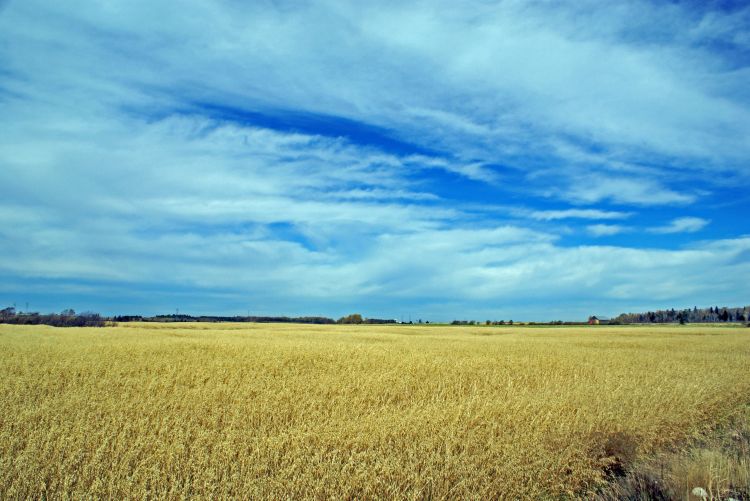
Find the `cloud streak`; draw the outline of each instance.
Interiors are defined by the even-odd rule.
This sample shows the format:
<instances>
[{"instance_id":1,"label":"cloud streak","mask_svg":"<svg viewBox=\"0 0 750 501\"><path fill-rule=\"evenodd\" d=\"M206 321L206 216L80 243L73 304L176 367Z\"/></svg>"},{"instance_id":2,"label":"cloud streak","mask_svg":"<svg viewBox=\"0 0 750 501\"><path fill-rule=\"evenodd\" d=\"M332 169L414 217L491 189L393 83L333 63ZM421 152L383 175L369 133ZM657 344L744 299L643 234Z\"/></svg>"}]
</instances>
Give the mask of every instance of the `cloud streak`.
<instances>
[{"instance_id":1,"label":"cloud streak","mask_svg":"<svg viewBox=\"0 0 750 501\"><path fill-rule=\"evenodd\" d=\"M682 217L673 220L665 226L653 227L647 230L653 233L665 234L678 233L693 233L699 231L709 224L711 222L705 219L694 217Z\"/></svg>"},{"instance_id":2,"label":"cloud streak","mask_svg":"<svg viewBox=\"0 0 750 501\"><path fill-rule=\"evenodd\" d=\"M614 220L625 219L631 216L632 212L608 211L593 209L565 209L563 210L550 210L522 211L518 213L537 220L550 221L566 219L582 219L605 220Z\"/></svg>"}]
</instances>

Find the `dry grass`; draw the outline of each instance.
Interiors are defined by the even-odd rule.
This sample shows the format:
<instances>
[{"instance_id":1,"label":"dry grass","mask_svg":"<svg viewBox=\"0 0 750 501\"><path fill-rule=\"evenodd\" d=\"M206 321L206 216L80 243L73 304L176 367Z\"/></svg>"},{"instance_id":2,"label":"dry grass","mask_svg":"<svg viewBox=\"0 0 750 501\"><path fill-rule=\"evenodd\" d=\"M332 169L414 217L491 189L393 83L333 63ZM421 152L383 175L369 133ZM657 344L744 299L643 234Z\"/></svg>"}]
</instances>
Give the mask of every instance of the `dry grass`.
<instances>
[{"instance_id":1,"label":"dry grass","mask_svg":"<svg viewBox=\"0 0 750 501\"><path fill-rule=\"evenodd\" d=\"M592 498L602 501L636 500L646 501L680 499L700 501L703 497L692 493L701 491L707 500L725 500L729 499L744 500L750 499L750 405L746 405L718 424L716 428L691 441L671 450L665 450L654 456L643 458L633 464L630 471Z\"/></svg>"},{"instance_id":2,"label":"dry grass","mask_svg":"<svg viewBox=\"0 0 750 501\"><path fill-rule=\"evenodd\" d=\"M586 328L253 325L249 324L122 324L117 327L94 329L0 326L0 494L2 498L74 497L411 498L558 498L593 491L631 451L611 450L630 446L641 456L698 435L750 401L750 329L679 326Z\"/></svg>"}]
</instances>

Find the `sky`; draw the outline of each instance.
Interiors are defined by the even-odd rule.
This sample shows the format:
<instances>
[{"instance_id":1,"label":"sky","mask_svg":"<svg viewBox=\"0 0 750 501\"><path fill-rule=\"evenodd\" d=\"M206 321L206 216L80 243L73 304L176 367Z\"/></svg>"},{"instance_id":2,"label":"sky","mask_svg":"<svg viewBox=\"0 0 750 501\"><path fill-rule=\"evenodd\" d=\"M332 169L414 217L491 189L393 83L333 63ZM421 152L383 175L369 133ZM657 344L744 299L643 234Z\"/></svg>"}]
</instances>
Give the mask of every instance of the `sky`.
<instances>
[{"instance_id":1,"label":"sky","mask_svg":"<svg viewBox=\"0 0 750 501\"><path fill-rule=\"evenodd\" d=\"M336 317L356 312L368 317L440 321L457 319L574 320L654 309L750 305L750 6L729 2L374 1L370 2L193 0L181 2L9 0L0 5L0 305L45 312L70 308L116 314L322 315Z\"/></svg>"}]
</instances>

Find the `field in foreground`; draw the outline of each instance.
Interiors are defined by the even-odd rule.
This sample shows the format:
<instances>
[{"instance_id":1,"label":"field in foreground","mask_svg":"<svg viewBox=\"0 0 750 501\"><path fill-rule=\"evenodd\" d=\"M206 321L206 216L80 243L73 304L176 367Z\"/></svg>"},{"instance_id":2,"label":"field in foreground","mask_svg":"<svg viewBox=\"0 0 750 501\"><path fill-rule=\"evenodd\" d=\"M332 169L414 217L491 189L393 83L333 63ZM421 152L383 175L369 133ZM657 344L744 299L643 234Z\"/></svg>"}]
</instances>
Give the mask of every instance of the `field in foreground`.
<instances>
[{"instance_id":1,"label":"field in foreground","mask_svg":"<svg viewBox=\"0 0 750 501\"><path fill-rule=\"evenodd\" d=\"M730 416L750 401L750 329L698 326L534 328L522 327L330 326L249 324L123 324L113 328L65 329L0 325L0 498L78 497L185 497L298 498L302 497L475 498L553 498L590 492L600 484L615 461L603 447L609 440L634 444L642 455L690 438Z\"/></svg>"}]
</instances>

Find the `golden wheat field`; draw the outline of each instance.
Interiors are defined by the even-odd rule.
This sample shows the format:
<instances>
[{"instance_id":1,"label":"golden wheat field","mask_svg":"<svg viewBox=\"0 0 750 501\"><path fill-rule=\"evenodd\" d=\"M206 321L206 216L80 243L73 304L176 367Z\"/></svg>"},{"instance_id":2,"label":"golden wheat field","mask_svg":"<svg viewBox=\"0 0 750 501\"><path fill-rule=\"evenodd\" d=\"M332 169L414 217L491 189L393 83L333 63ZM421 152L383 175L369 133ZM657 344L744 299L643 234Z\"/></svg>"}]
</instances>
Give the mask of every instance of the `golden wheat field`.
<instances>
[{"instance_id":1,"label":"golden wheat field","mask_svg":"<svg viewBox=\"0 0 750 501\"><path fill-rule=\"evenodd\" d=\"M553 498L585 495L604 481L601 440L614 434L632 437L642 455L685 439L717 423L750 401L750 329L698 326L534 328L530 327L368 326L318 326L254 324L160 324L126 323L112 328L62 328L0 325L0 498L143 498Z\"/></svg>"}]
</instances>

